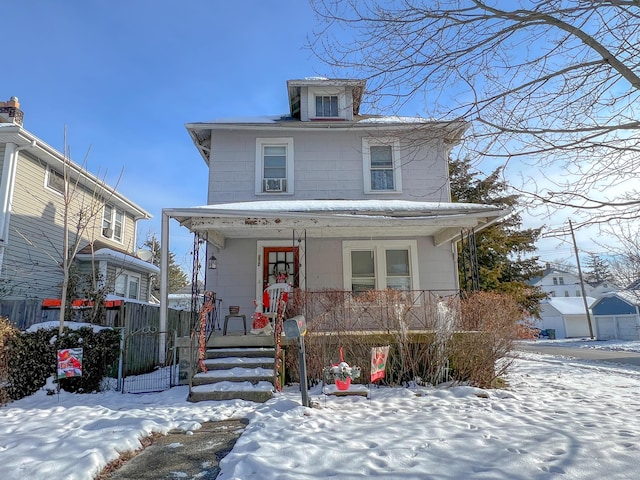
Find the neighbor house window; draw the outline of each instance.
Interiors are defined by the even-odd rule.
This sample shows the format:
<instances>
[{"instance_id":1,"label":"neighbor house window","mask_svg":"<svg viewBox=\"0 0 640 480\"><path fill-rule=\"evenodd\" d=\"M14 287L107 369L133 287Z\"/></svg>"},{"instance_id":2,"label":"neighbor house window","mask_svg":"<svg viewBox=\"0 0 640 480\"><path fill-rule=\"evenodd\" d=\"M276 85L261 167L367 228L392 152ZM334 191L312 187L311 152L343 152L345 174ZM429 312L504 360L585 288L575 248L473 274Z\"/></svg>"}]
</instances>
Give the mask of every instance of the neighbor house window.
<instances>
[{"instance_id":1,"label":"neighbor house window","mask_svg":"<svg viewBox=\"0 0 640 480\"><path fill-rule=\"evenodd\" d=\"M51 168L48 168L46 176L46 186L51 189L58 193L63 194L65 193L65 180L63 175L57 171Z\"/></svg>"},{"instance_id":2,"label":"neighbor house window","mask_svg":"<svg viewBox=\"0 0 640 480\"><path fill-rule=\"evenodd\" d=\"M365 193L401 192L401 177L399 149L399 140L390 138L363 138L363 163L364 189Z\"/></svg>"},{"instance_id":3,"label":"neighbor house window","mask_svg":"<svg viewBox=\"0 0 640 480\"><path fill-rule=\"evenodd\" d=\"M122 243L123 237L124 217L124 213L122 210L107 204L103 209L102 236Z\"/></svg>"},{"instance_id":4,"label":"neighbor house window","mask_svg":"<svg viewBox=\"0 0 640 480\"><path fill-rule=\"evenodd\" d=\"M343 241L343 268L345 289L358 293L369 290L382 290L387 288L397 290L409 290L416 289L419 284L417 268L417 245L416 241L392 240L382 240L378 241Z\"/></svg>"},{"instance_id":5,"label":"neighbor house window","mask_svg":"<svg viewBox=\"0 0 640 480\"><path fill-rule=\"evenodd\" d=\"M553 285L558 285L558 281L557 277L553 277Z\"/></svg>"},{"instance_id":6,"label":"neighbor house window","mask_svg":"<svg viewBox=\"0 0 640 480\"><path fill-rule=\"evenodd\" d=\"M339 117L339 110L338 95L316 95L316 117Z\"/></svg>"},{"instance_id":7,"label":"neighbor house window","mask_svg":"<svg viewBox=\"0 0 640 480\"><path fill-rule=\"evenodd\" d=\"M256 142L256 194L264 194L293 193L293 138L259 138Z\"/></svg>"},{"instance_id":8,"label":"neighbor house window","mask_svg":"<svg viewBox=\"0 0 640 480\"><path fill-rule=\"evenodd\" d=\"M140 276L129 272L121 271L116 277L114 285L114 294L121 297L135 299L139 299L140 289Z\"/></svg>"}]
</instances>

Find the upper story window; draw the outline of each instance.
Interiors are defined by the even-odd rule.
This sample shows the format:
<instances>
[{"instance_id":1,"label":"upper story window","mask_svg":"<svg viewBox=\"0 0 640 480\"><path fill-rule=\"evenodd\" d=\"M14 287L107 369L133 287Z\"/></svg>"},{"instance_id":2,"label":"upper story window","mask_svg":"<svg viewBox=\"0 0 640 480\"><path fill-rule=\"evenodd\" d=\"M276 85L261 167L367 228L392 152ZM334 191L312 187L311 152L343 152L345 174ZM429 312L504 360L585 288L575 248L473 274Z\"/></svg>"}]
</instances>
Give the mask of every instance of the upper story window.
<instances>
[{"instance_id":1,"label":"upper story window","mask_svg":"<svg viewBox=\"0 0 640 480\"><path fill-rule=\"evenodd\" d=\"M338 95L316 95L316 106L315 113L316 117L338 117L339 115Z\"/></svg>"},{"instance_id":2,"label":"upper story window","mask_svg":"<svg viewBox=\"0 0 640 480\"><path fill-rule=\"evenodd\" d=\"M258 138L256 141L256 181L255 190L256 194L293 193L293 138Z\"/></svg>"},{"instance_id":3,"label":"upper story window","mask_svg":"<svg viewBox=\"0 0 640 480\"><path fill-rule=\"evenodd\" d=\"M559 283L560 285L564 285L564 279L563 277L559 277Z\"/></svg>"},{"instance_id":4,"label":"upper story window","mask_svg":"<svg viewBox=\"0 0 640 480\"><path fill-rule=\"evenodd\" d=\"M345 289L358 293L370 290L383 290L387 288L397 290L407 290L416 289L419 284L417 269L417 245L416 241L391 240L381 241L343 241L343 253L344 263L343 268Z\"/></svg>"},{"instance_id":5,"label":"upper story window","mask_svg":"<svg viewBox=\"0 0 640 480\"><path fill-rule=\"evenodd\" d=\"M307 102L307 114L310 119L329 119L334 120L338 119L347 120L347 101L344 88L318 87L309 87Z\"/></svg>"},{"instance_id":6,"label":"upper story window","mask_svg":"<svg viewBox=\"0 0 640 480\"><path fill-rule=\"evenodd\" d=\"M139 275L130 272L120 271L115 280L114 287L114 294L121 297L136 299L140 299L140 285L141 281Z\"/></svg>"},{"instance_id":7,"label":"upper story window","mask_svg":"<svg viewBox=\"0 0 640 480\"><path fill-rule=\"evenodd\" d=\"M63 175L57 171L52 168L48 168L46 176L46 186L50 189L56 192L64 195L65 191L65 180Z\"/></svg>"},{"instance_id":8,"label":"upper story window","mask_svg":"<svg viewBox=\"0 0 640 480\"><path fill-rule=\"evenodd\" d=\"M553 285L558 285L558 281L557 277L553 277Z\"/></svg>"},{"instance_id":9,"label":"upper story window","mask_svg":"<svg viewBox=\"0 0 640 480\"><path fill-rule=\"evenodd\" d=\"M124 213L122 210L110 205L106 204L103 209L102 236L119 242L123 242Z\"/></svg>"},{"instance_id":10,"label":"upper story window","mask_svg":"<svg viewBox=\"0 0 640 480\"><path fill-rule=\"evenodd\" d=\"M363 163L364 189L365 193L401 192L401 176L399 148L399 140L392 138L363 138Z\"/></svg>"}]
</instances>

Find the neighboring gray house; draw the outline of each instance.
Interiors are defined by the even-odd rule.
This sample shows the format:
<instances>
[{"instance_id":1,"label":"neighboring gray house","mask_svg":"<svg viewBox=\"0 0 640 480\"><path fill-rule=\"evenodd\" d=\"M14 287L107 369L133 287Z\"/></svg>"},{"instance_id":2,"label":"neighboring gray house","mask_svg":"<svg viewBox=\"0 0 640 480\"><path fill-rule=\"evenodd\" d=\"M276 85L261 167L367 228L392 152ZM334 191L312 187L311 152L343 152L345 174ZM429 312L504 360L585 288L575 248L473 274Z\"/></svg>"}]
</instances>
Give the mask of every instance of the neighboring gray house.
<instances>
[{"instance_id":1,"label":"neighboring gray house","mask_svg":"<svg viewBox=\"0 0 640 480\"><path fill-rule=\"evenodd\" d=\"M508 213L491 205L451 203L447 159L452 148L459 143L468 124L462 120L441 121L359 114L366 83L362 80L310 78L287 81L289 114L280 116L219 120L185 125L192 139L209 168L208 205L199 207L163 209L162 246L168 246L170 218L207 239L207 259L216 258L216 270L207 270L206 289L215 291L223 306L237 305L249 316L266 285L273 283L277 274L286 273L291 284L305 290L333 289L354 292L373 289L430 290L446 296L458 291L456 244L462 231L482 229Z\"/></svg>"},{"instance_id":2,"label":"neighboring gray house","mask_svg":"<svg viewBox=\"0 0 640 480\"><path fill-rule=\"evenodd\" d=\"M65 170L72 185L78 185L69 208L69 223L72 233L78 221L79 214L96 213L85 232L81 233L80 252L76 259L77 273L89 273L94 269L109 293L125 298L148 300L150 277L159 273L159 268L135 257L137 221L150 218L149 213L105 183L23 128L22 124L23 114L15 97L7 102L0 102L0 300L37 300L60 297L63 273L60 267L62 261Z\"/></svg>"},{"instance_id":3,"label":"neighboring gray house","mask_svg":"<svg viewBox=\"0 0 640 480\"><path fill-rule=\"evenodd\" d=\"M640 340L640 291L636 283L627 289L609 293L600 298L592 307L597 339L602 340L618 339L621 340Z\"/></svg>"}]
</instances>

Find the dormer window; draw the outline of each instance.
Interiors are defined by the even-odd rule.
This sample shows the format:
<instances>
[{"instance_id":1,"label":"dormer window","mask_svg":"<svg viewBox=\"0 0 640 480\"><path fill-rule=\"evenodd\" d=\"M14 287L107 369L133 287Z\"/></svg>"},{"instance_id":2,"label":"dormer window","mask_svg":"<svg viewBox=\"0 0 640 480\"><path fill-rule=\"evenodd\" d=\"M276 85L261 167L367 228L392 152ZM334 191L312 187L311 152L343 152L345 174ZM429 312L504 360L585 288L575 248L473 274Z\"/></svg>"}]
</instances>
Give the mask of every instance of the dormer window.
<instances>
[{"instance_id":1,"label":"dormer window","mask_svg":"<svg viewBox=\"0 0 640 480\"><path fill-rule=\"evenodd\" d=\"M322 88L318 87L309 87L307 109L310 120L321 120L328 119L335 120L339 119L346 120L347 109L346 107L347 103L344 89L329 87Z\"/></svg>"},{"instance_id":2,"label":"dormer window","mask_svg":"<svg viewBox=\"0 0 640 480\"><path fill-rule=\"evenodd\" d=\"M339 117L338 96L336 95L316 95L316 117Z\"/></svg>"}]
</instances>

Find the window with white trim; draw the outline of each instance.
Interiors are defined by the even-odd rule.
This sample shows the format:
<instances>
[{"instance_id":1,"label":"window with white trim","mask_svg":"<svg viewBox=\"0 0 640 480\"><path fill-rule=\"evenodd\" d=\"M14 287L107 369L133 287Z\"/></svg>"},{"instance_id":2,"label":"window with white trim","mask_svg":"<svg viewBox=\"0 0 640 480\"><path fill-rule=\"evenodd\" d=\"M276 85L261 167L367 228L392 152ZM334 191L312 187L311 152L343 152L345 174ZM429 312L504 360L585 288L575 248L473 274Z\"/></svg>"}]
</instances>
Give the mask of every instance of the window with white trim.
<instances>
[{"instance_id":1,"label":"window with white trim","mask_svg":"<svg viewBox=\"0 0 640 480\"><path fill-rule=\"evenodd\" d=\"M311 119L346 119L347 113L346 98L345 93L343 88L319 87L309 87L307 108L308 114Z\"/></svg>"},{"instance_id":2,"label":"window with white trim","mask_svg":"<svg viewBox=\"0 0 640 480\"><path fill-rule=\"evenodd\" d=\"M315 95L316 104L315 115L317 117L339 117L339 112L338 95Z\"/></svg>"},{"instance_id":3,"label":"window with white trim","mask_svg":"<svg viewBox=\"0 0 640 480\"><path fill-rule=\"evenodd\" d=\"M417 242L413 240L379 240L375 241L343 241L343 261L344 289L358 293L370 290L378 290L391 289L403 291L417 289L419 284L417 261Z\"/></svg>"},{"instance_id":4,"label":"window with white trim","mask_svg":"<svg viewBox=\"0 0 640 480\"><path fill-rule=\"evenodd\" d=\"M368 138L362 138L363 160L364 193L402 192L401 183L400 152L399 140L394 138Z\"/></svg>"},{"instance_id":5,"label":"window with white trim","mask_svg":"<svg viewBox=\"0 0 640 480\"><path fill-rule=\"evenodd\" d=\"M65 182L64 175L52 168L48 168L46 175L46 187L56 192L64 195L65 191Z\"/></svg>"},{"instance_id":6,"label":"window with white trim","mask_svg":"<svg viewBox=\"0 0 640 480\"><path fill-rule=\"evenodd\" d=\"M115 279L114 286L114 294L121 297L135 299L140 299L140 287L141 279L140 275L134 274L130 272L120 271Z\"/></svg>"},{"instance_id":7,"label":"window with white trim","mask_svg":"<svg viewBox=\"0 0 640 480\"><path fill-rule=\"evenodd\" d=\"M256 183L255 188L256 194L264 194L293 193L293 138L258 138L256 141Z\"/></svg>"},{"instance_id":8,"label":"window with white trim","mask_svg":"<svg viewBox=\"0 0 640 480\"><path fill-rule=\"evenodd\" d=\"M124 218L124 211L106 203L103 208L102 236L119 242L123 242Z\"/></svg>"}]
</instances>

